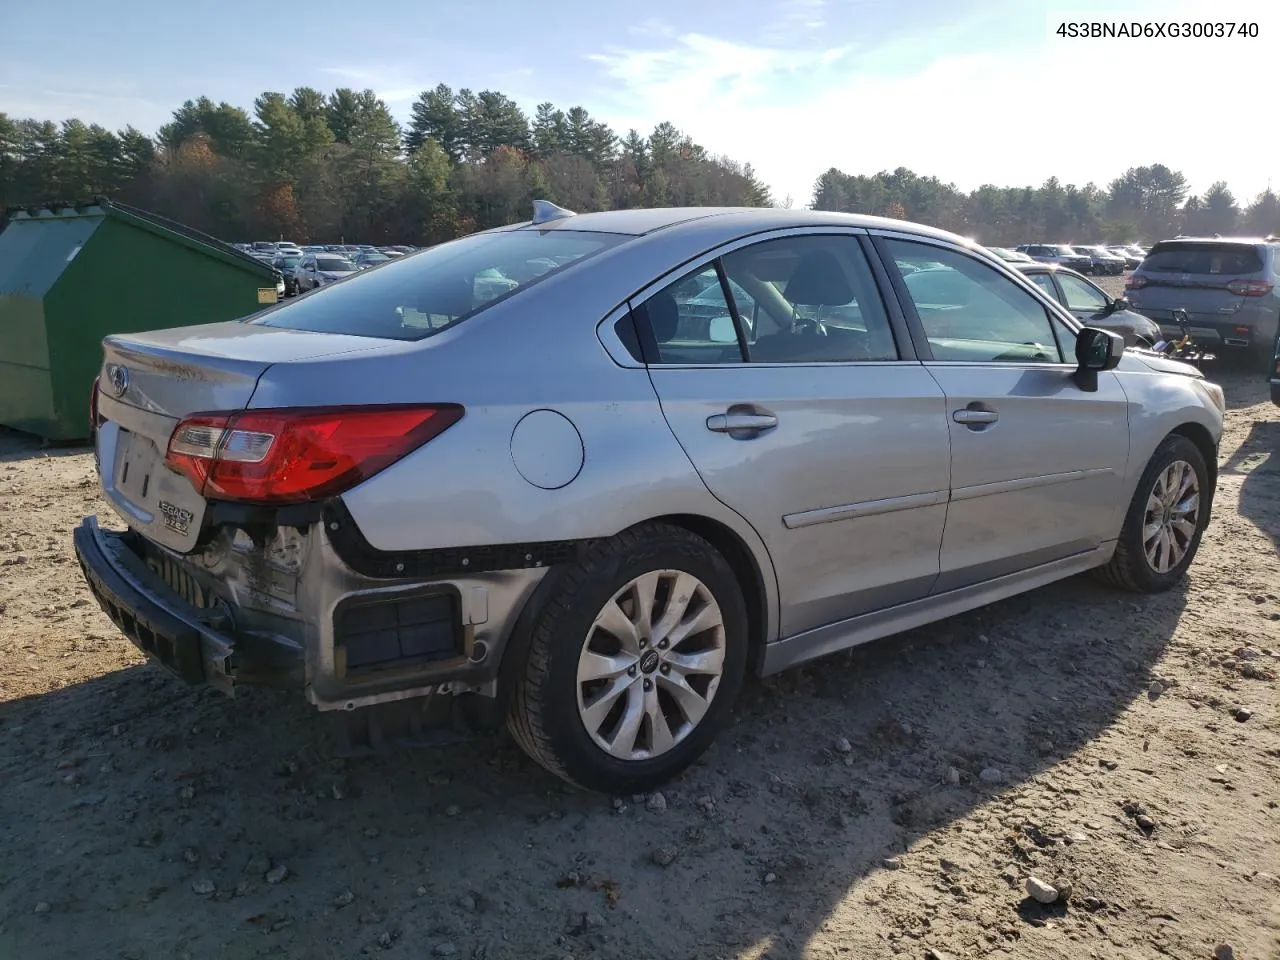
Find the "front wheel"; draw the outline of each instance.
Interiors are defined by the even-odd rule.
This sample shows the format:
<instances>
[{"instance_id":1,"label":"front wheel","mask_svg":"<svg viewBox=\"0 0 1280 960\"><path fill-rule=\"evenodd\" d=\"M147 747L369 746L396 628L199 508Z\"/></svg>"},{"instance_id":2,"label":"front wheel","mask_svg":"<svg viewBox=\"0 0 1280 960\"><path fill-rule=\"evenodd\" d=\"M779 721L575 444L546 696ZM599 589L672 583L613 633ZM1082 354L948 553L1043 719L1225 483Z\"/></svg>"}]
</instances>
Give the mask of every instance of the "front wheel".
<instances>
[{"instance_id":1,"label":"front wheel","mask_svg":"<svg viewBox=\"0 0 1280 960\"><path fill-rule=\"evenodd\" d=\"M1152 456L1140 480L1126 515L1113 557L1108 564L1097 571L1101 578L1115 586L1136 592L1153 593L1168 590L1182 578L1194 558L1209 519L1213 490L1204 458L1197 446L1185 436L1174 434L1165 438Z\"/></svg>"},{"instance_id":2,"label":"front wheel","mask_svg":"<svg viewBox=\"0 0 1280 960\"><path fill-rule=\"evenodd\" d=\"M533 759L565 780L588 789L617 794L644 792L670 779L700 756L726 721L743 681L747 658L748 624L744 599L731 567L708 542L681 528L656 523L639 526L593 546L587 556L573 565L537 617L521 669L514 671L508 725L515 739Z\"/></svg>"}]
</instances>

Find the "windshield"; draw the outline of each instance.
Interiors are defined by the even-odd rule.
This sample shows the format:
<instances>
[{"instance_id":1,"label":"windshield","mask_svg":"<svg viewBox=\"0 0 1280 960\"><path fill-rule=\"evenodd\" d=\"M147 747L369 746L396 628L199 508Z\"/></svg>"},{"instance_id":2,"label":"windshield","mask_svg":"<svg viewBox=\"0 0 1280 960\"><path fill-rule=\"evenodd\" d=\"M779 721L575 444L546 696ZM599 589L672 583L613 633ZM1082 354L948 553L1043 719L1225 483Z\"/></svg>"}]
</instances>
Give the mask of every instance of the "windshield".
<instances>
[{"instance_id":1,"label":"windshield","mask_svg":"<svg viewBox=\"0 0 1280 960\"><path fill-rule=\"evenodd\" d=\"M560 230L547 231L519 230L476 234L445 243L321 289L317 294L295 300L250 322L262 325L307 331L408 340L420 340L462 321L500 299L628 239L621 235Z\"/></svg>"},{"instance_id":2,"label":"windshield","mask_svg":"<svg viewBox=\"0 0 1280 960\"><path fill-rule=\"evenodd\" d=\"M325 257L317 258L317 269L321 271L332 272L354 272L354 265L349 261L341 258Z\"/></svg>"}]
</instances>

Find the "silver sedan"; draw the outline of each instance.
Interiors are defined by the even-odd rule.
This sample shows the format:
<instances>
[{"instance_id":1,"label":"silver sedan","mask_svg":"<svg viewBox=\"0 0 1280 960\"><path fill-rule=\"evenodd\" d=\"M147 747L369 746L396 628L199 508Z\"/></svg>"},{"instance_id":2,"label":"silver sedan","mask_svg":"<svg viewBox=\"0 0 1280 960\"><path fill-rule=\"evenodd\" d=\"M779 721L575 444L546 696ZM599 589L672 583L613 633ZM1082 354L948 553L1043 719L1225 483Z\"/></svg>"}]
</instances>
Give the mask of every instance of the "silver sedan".
<instances>
[{"instance_id":1,"label":"silver sedan","mask_svg":"<svg viewBox=\"0 0 1280 960\"><path fill-rule=\"evenodd\" d=\"M575 215L540 201L532 221L430 247L239 322L109 337L93 404L102 487L127 529L110 531L88 517L74 536L82 569L101 603L132 642L187 681L228 691L246 682L296 686L321 711L337 711L360 742L384 743L506 722L524 748L551 771L586 788L627 793L661 784L700 755L727 720L747 671L764 675L1086 571L1133 592L1165 591L1188 571L1209 518L1224 408L1222 391L1189 366L1126 349L1117 334L1085 326L1015 270L965 239L909 223L830 213L768 209L650 209Z\"/></svg>"}]
</instances>

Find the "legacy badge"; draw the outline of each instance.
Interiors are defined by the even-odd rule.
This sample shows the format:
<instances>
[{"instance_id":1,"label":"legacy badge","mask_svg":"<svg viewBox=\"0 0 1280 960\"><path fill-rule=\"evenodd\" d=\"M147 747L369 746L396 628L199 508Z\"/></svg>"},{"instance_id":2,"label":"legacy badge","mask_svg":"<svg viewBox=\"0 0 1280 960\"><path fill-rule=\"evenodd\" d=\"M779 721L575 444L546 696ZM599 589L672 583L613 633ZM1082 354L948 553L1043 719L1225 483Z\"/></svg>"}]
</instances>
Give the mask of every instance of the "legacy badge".
<instances>
[{"instance_id":1,"label":"legacy badge","mask_svg":"<svg viewBox=\"0 0 1280 960\"><path fill-rule=\"evenodd\" d=\"M165 501L161 500L158 505L160 510L164 517L166 527L182 535L187 535L189 528L189 524L193 517L193 512Z\"/></svg>"}]
</instances>

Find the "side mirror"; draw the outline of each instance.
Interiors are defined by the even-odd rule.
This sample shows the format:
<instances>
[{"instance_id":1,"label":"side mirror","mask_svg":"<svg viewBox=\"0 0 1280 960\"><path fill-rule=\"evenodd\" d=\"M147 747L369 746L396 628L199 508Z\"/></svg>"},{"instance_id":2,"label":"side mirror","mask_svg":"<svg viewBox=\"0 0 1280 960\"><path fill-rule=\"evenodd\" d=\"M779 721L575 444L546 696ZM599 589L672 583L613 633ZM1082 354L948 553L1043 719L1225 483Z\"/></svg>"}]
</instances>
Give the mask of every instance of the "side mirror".
<instances>
[{"instance_id":1,"label":"side mirror","mask_svg":"<svg viewBox=\"0 0 1280 960\"><path fill-rule=\"evenodd\" d=\"M1125 346L1124 337L1111 331L1093 327L1084 327L1077 336L1076 345L1077 368L1074 374L1075 381L1080 388L1088 392L1097 391L1097 374L1101 371L1111 370L1118 366L1122 358Z\"/></svg>"},{"instance_id":2,"label":"side mirror","mask_svg":"<svg viewBox=\"0 0 1280 960\"><path fill-rule=\"evenodd\" d=\"M1121 297L1114 299L1111 303L1111 311L1116 312L1128 310L1131 308L1131 302L1125 297Z\"/></svg>"}]
</instances>

